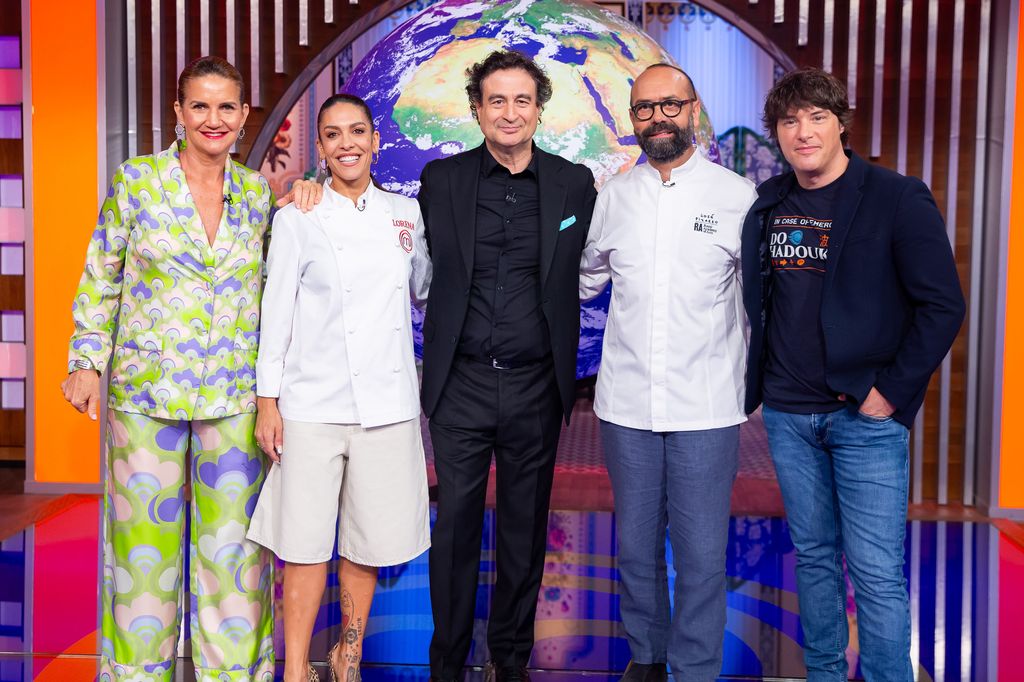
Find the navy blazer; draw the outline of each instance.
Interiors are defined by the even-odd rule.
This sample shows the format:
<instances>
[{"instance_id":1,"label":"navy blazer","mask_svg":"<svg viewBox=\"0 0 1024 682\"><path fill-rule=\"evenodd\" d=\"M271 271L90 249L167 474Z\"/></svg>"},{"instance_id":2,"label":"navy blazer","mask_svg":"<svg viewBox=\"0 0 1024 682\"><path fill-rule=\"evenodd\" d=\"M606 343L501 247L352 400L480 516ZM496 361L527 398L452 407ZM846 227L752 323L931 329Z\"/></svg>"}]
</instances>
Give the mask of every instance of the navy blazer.
<instances>
[{"instance_id":1,"label":"navy blazer","mask_svg":"<svg viewBox=\"0 0 1024 682\"><path fill-rule=\"evenodd\" d=\"M477 187L481 171L482 145L456 155L429 162L422 171L418 198L426 229L426 237L433 267L433 275L423 328L423 368L421 402L427 417L431 416L439 400L450 371L468 309L475 251ZM586 167L535 147L539 191L541 308L548 327L555 375L564 416L567 423L574 403L580 320L578 284L581 255L587 236L596 198L593 173Z\"/></svg>"},{"instance_id":2,"label":"navy blazer","mask_svg":"<svg viewBox=\"0 0 1024 682\"><path fill-rule=\"evenodd\" d=\"M894 419L910 428L923 400L931 374L941 363L957 335L965 313L965 304L944 221L927 186L921 181L869 163L848 151L849 163L838 188L823 285L820 319L825 348L825 379L830 389L860 404L873 386L895 407ZM751 413L761 404L766 324L771 312L771 272L767 241L768 227L773 210L797 184L793 172L771 178L758 187L758 197L746 217L742 235L742 269L744 303L751 329L747 368L746 412Z\"/></svg>"}]
</instances>

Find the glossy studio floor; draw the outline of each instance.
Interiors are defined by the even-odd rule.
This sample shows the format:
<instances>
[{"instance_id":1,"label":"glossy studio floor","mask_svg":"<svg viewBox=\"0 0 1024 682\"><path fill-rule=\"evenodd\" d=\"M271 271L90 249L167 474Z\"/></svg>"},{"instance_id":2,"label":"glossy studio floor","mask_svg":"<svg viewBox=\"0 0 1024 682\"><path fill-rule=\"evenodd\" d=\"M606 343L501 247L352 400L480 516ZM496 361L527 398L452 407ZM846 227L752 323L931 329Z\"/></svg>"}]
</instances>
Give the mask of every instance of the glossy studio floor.
<instances>
[{"instance_id":1,"label":"glossy studio floor","mask_svg":"<svg viewBox=\"0 0 1024 682\"><path fill-rule=\"evenodd\" d=\"M1024 679L1018 653L1024 642L1024 531L1014 523L993 524L969 511L915 508L908 523L906 568L913 614L912 655L919 664L919 680L991 680L997 662L1000 680ZM564 435L549 526L545 577L539 599L533 667L537 682L583 679L612 682L630 657L619 623L614 521L593 418L583 414ZM69 496L51 501L28 517L35 522L18 528L17 514L6 514L0 544L0 682L92 680L97 671L97 575L101 501L95 496ZM795 557L757 422L744 427L741 471L734 495L727 564L729 588L723 679L800 679L804 677L794 571ZM424 663L431 627L426 553L413 562L381 572L365 645L363 675L366 680L423 680L429 676ZM493 579L493 511L487 512L477 607L478 629L467 679L482 680L480 669L486 657L483 635ZM338 632L340 614L336 581L331 581L317 621L313 647L323 679L327 680L323 657ZM0 513L12 504L24 506L26 495L0 495ZM194 680L187 657L178 668L178 680ZM854 640L846 655L859 677L857 647ZM846 612L855 633L857 614L851 597ZM287 655L279 642L278 656Z\"/></svg>"}]
</instances>

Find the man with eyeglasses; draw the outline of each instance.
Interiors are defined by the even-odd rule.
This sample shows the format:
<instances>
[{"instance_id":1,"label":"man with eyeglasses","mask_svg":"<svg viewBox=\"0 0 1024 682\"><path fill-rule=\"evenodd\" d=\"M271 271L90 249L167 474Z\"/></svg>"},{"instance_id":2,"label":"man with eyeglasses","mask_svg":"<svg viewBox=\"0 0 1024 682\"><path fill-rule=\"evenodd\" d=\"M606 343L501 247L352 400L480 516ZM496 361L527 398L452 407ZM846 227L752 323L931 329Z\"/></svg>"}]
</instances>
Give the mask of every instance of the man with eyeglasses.
<instances>
[{"instance_id":1,"label":"man with eyeglasses","mask_svg":"<svg viewBox=\"0 0 1024 682\"><path fill-rule=\"evenodd\" d=\"M612 291L595 400L615 502L619 568L622 584L620 612L633 657L622 678L628 682L664 682L668 662L677 681L716 680L721 667L726 611L726 555L731 492L738 465L739 424L746 420L743 409L745 330L739 275L741 225L756 194L751 182L705 159L695 148L694 135L702 109L689 76L674 65L660 64L645 69L632 86L630 117L646 162L610 180L599 194L581 264L581 298L593 298L611 281ZM670 612L665 554L666 528L670 538L676 574L674 604Z\"/></svg>"}]
</instances>

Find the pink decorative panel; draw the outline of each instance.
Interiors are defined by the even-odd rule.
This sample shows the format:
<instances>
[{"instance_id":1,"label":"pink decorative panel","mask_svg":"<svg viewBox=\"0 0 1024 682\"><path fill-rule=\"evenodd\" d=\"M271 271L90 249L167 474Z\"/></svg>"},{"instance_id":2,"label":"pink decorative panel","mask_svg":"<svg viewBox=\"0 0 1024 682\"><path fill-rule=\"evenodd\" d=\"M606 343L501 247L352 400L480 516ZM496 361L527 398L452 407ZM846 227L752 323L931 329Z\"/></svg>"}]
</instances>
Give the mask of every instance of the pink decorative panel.
<instances>
[{"instance_id":1,"label":"pink decorative panel","mask_svg":"<svg viewBox=\"0 0 1024 682\"><path fill-rule=\"evenodd\" d=\"M0 343L0 378L24 378L26 375L26 345L23 343Z\"/></svg>"},{"instance_id":2,"label":"pink decorative panel","mask_svg":"<svg viewBox=\"0 0 1024 682\"><path fill-rule=\"evenodd\" d=\"M25 213L24 208L0 207L0 242L25 242Z\"/></svg>"},{"instance_id":3,"label":"pink decorative panel","mask_svg":"<svg viewBox=\"0 0 1024 682\"><path fill-rule=\"evenodd\" d=\"M0 105L18 105L22 103L23 95L23 75L21 69L0 69Z\"/></svg>"}]
</instances>

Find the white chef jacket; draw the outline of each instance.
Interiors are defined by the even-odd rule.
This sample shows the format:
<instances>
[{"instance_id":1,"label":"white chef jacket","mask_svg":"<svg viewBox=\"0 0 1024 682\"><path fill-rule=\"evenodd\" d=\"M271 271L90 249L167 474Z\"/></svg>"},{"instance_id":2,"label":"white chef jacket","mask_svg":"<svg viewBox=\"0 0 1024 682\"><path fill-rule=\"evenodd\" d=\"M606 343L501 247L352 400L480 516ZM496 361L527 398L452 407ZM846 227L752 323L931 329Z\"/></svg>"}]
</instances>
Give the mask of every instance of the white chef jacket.
<instances>
[{"instance_id":1,"label":"white chef jacket","mask_svg":"<svg viewBox=\"0 0 1024 682\"><path fill-rule=\"evenodd\" d=\"M262 301L261 336L256 371L258 397L277 397L281 416L293 421L358 424L366 428L417 418L420 411L411 322L410 297L418 303L425 301L432 273L417 201L370 186L356 204L331 189L327 182L322 202L306 215L290 205L276 213L268 257L268 277Z\"/></svg>"},{"instance_id":2,"label":"white chef jacket","mask_svg":"<svg viewBox=\"0 0 1024 682\"><path fill-rule=\"evenodd\" d=\"M659 172L645 162L610 180L599 194L581 262L580 296L591 299L613 282L593 410L602 419L622 426L659 432L701 430L735 425L746 420L743 406L747 333L740 278L741 233L744 216L756 197L754 183L706 159L696 150L684 164L672 170L670 182L663 184Z\"/></svg>"}]
</instances>

